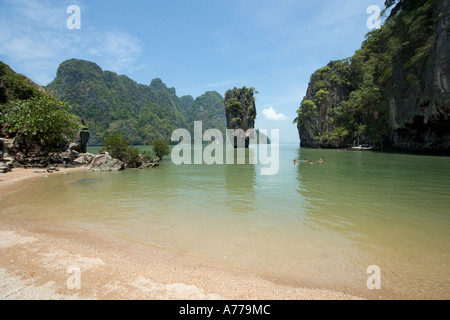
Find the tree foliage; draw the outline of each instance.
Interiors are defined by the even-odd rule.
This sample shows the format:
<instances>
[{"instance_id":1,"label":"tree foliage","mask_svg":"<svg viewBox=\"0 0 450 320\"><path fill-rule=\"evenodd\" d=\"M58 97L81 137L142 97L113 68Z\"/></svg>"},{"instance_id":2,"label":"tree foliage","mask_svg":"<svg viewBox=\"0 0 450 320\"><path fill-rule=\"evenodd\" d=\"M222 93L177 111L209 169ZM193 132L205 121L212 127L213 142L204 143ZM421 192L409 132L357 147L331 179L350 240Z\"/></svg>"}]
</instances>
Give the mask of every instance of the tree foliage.
<instances>
[{"instance_id":1,"label":"tree foliage","mask_svg":"<svg viewBox=\"0 0 450 320\"><path fill-rule=\"evenodd\" d=\"M16 73L7 65L0 61L0 104L4 104L10 101L15 100L27 100L40 94L39 90L39 86L35 84L24 76Z\"/></svg>"},{"instance_id":2,"label":"tree foliage","mask_svg":"<svg viewBox=\"0 0 450 320\"><path fill-rule=\"evenodd\" d=\"M107 152L114 158L123 161L129 149L129 143L127 139L126 139L122 136L118 134L114 134L109 136L104 140L103 145L103 152Z\"/></svg>"},{"instance_id":3,"label":"tree foliage","mask_svg":"<svg viewBox=\"0 0 450 320\"><path fill-rule=\"evenodd\" d=\"M170 155L169 154L169 145L167 141L163 140L156 140L151 143L152 147L153 145L153 150L156 156L162 160L164 156Z\"/></svg>"},{"instance_id":4,"label":"tree foliage","mask_svg":"<svg viewBox=\"0 0 450 320\"><path fill-rule=\"evenodd\" d=\"M131 146L128 140L124 137L119 134L114 134L109 136L104 140L102 152L108 152L112 158L118 159L125 163L128 168L136 168L140 166L144 163L153 161L155 157L154 152L147 151L141 152L137 147Z\"/></svg>"},{"instance_id":5,"label":"tree foliage","mask_svg":"<svg viewBox=\"0 0 450 320\"><path fill-rule=\"evenodd\" d=\"M1 122L5 123L6 131L11 135L15 135L19 134L25 136L30 147L34 143L39 143L45 146L50 150L61 148L66 143L74 140L81 127L78 117L69 113L69 105L48 95L42 94L27 100L13 100L2 107Z\"/></svg>"}]
</instances>

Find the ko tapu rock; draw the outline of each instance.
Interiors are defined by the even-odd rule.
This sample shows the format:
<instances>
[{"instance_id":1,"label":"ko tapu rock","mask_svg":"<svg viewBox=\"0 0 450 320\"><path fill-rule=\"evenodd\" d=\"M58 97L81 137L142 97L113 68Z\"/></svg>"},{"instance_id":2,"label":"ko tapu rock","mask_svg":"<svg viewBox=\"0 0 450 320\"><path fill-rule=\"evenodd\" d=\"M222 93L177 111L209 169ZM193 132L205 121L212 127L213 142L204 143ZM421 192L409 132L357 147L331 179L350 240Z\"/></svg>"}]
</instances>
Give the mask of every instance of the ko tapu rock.
<instances>
[{"instance_id":1,"label":"ko tapu rock","mask_svg":"<svg viewBox=\"0 0 450 320\"><path fill-rule=\"evenodd\" d=\"M224 104L225 104L227 123L227 129L235 130L235 137L229 137L235 148L242 147L248 148L252 138L251 135L255 134L254 130L249 130L254 128L257 114L254 94L257 93L253 87L248 88L244 86L242 89L235 88L227 91L225 95ZM239 141L244 142L244 145L239 145Z\"/></svg>"}]
</instances>

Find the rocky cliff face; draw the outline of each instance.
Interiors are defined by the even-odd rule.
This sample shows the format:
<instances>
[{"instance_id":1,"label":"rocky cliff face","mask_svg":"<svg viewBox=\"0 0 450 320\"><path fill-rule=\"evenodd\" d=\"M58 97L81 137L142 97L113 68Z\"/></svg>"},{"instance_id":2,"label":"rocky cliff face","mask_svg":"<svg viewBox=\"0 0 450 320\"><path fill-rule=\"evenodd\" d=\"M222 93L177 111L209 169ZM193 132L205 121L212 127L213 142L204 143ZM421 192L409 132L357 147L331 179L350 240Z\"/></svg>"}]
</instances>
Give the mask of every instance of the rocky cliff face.
<instances>
[{"instance_id":1,"label":"rocky cliff face","mask_svg":"<svg viewBox=\"0 0 450 320\"><path fill-rule=\"evenodd\" d=\"M350 59L333 62L313 74L305 97L298 111L298 127L302 146L327 148L334 147L342 147L348 144L365 143L397 150L435 154L450 154L450 30L450 0L431 0L426 2L414 1L398 1L397 12L389 17L385 25L379 30L370 33L360 49Z\"/></svg>"},{"instance_id":2,"label":"rocky cliff face","mask_svg":"<svg viewBox=\"0 0 450 320\"><path fill-rule=\"evenodd\" d=\"M227 129L231 129L235 130L242 129L245 133L250 129L254 129L257 114L254 96L255 92L254 88L243 87L242 89L235 88L226 92L224 101L227 121ZM249 147L250 136L246 135L245 140L245 147ZM234 147L239 147L234 138ZM244 138L238 136L238 140Z\"/></svg>"},{"instance_id":3,"label":"rocky cliff face","mask_svg":"<svg viewBox=\"0 0 450 320\"><path fill-rule=\"evenodd\" d=\"M338 83L331 81L336 72L338 63L342 67L343 62L332 61L325 67L315 72L311 77L306 94L302 102L301 116L302 120L298 122L298 129L302 146L316 148L320 147L323 148L344 147L346 143L345 139L331 139L331 133L341 126L341 122L337 114L340 104L347 100L352 89L346 80ZM318 95L321 90L327 93L322 99L318 99ZM325 87L320 85L322 83L329 84ZM348 62L343 63L348 65Z\"/></svg>"},{"instance_id":4,"label":"rocky cliff face","mask_svg":"<svg viewBox=\"0 0 450 320\"><path fill-rule=\"evenodd\" d=\"M388 95L390 111L390 122L392 143L396 149L421 152L450 154L450 56L450 0L439 0L438 10L435 14L437 25L435 32L437 38L436 45L427 61L426 66L417 83L419 89L405 81L407 72L402 66L403 60L394 67L393 78L388 90Z\"/></svg>"}]
</instances>

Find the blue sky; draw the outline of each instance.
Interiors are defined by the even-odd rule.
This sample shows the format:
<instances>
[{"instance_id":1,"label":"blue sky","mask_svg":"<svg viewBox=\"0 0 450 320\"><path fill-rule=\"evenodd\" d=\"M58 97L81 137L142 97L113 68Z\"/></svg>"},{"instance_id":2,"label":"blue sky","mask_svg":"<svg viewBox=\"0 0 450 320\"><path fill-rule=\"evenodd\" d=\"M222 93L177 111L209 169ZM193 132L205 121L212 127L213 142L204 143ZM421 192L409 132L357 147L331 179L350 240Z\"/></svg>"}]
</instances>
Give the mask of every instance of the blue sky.
<instances>
[{"instance_id":1,"label":"blue sky","mask_svg":"<svg viewBox=\"0 0 450 320\"><path fill-rule=\"evenodd\" d=\"M217 91L223 95L229 89L234 87L251 86L257 89L257 129L280 129L281 143L299 143L298 132L292 121L305 94L312 73L332 60L347 58L359 49L368 32L367 21L371 15L366 11L369 6L376 5L384 9L384 0L168 0L131 0L127 1L105 0L40 0L0 0L0 60L11 66L16 72L24 74L40 85L46 85L53 80L60 63L71 58L83 59L95 62L103 69L126 75L139 83L148 84L155 78L161 78L168 87L175 87L178 96L191 95L195 98L207 91ZM81 29L70 30L65 23L70 16L66 10L72 4L81 8Z\"/></svg>"}]
</instances>

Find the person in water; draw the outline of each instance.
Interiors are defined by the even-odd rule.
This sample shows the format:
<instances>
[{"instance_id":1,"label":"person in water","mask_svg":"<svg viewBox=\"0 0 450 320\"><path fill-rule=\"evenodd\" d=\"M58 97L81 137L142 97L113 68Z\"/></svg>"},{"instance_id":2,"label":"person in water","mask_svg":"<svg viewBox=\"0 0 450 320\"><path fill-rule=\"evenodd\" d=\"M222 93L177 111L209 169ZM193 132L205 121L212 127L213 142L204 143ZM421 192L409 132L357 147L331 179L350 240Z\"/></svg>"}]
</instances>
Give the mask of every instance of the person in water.
<instances>
[{"instance_id":1,"label":"person in water","mask_svg":"<svg viewBox=\"0 0 450 320\"><path fill-rule=\"evenodd\" d=\"M322 158L318 161L321 163L323 163L323 159Z\"/></svg>"},{"instance_id":2,"label":"person in water","mask_svg":"<svg viewBox=\"0 0 450 320\"><path fill-rule=\"evenodd\" d=\"M308 160L305 158L303 162L306 163L308 163Z\"/></svg>"},{"instance_id":3,"label":"person in water","mask_svg":"<svg viewBox=\"0 0 450 320\"><path fill-rule=\"evenodd\" d=\"M297 161L298 160L293 160L293 164L296 165Z\"/></svg>"},{"instance_id":4,"label":"person in water","mask_svg":"<svg viewBox=\"0 0 450 320\"><path fill-rule=\"evenodd\" d=\"M310 163L312 165L314 165L314 161L312 159Z\"/></svg>"}]
</instances>

